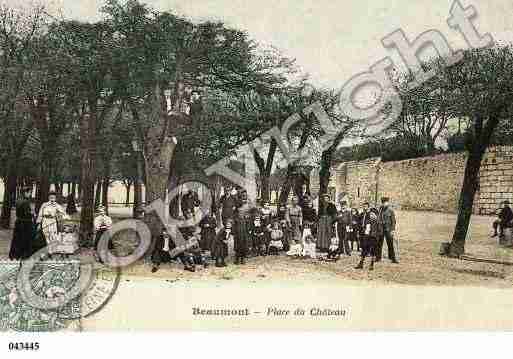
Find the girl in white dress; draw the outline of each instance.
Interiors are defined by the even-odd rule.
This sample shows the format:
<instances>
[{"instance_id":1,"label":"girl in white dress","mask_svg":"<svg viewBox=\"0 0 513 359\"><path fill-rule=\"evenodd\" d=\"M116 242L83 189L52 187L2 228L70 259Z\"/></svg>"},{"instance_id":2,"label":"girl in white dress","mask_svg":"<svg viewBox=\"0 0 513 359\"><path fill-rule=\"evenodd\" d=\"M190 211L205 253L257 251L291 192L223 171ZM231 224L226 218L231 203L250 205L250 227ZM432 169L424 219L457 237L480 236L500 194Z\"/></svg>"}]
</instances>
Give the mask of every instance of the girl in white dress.
<instances>
[{"instance_id":1,"label":"girl in white dress","mask_svg":"<svg viewBox=\"0 0 513 359\"><path fill-rule=\"evenodd\" d=\"M69 217L66 213L63 207L56 202L56 196L55 192L50 192L49 197L49 201L42 204L36 222L38 224L41 226L41 230L44 236L46 242L49 247L59 239L58 232L58 221L65 219L69 219Z\"/></svg>"},{"instance_id":2,"label":"girl in white dress","mask_svg":"<svg viewBox=\"0 0 513 359\"><path fill-rule=\"evenodd\" d=\"M303 246L303 251L302 256L306 258L310 258L315 259L316 257L316 245L315 240L313 236L309 235L305 239Z\"/></svg>"}]
</instances>

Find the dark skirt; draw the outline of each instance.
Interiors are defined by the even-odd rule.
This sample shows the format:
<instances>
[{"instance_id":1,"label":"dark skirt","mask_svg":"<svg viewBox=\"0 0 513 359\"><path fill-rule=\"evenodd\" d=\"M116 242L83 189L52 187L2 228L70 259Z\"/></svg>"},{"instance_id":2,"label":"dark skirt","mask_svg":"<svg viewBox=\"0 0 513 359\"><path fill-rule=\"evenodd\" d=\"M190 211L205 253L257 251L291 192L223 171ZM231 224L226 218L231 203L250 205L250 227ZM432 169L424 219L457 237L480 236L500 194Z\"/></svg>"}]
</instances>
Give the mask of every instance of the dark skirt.
<instances>
[{"instance_id":1,"label":"dark skirt","mask_svg":"<svg viewBox=\"0 0 513 359\"><path fill-rule=\"evenodd\" d=\"M9 253L9 259L14 260L26 259L32 256L33 252L34 253L41 248L34 243L35 237L35 227L32 221L16 220L14 229L13 236Z\"/></svg>"},{"instance_id":2,"label":"dark skirt","mask_svg":"<svg viewBox=\"0 0 513 359\"><path fill-rule=\"evenodd\" d=\"M331 243L331 239L333 234L332 222L330 216L321 216L319 220L318 229L317 248L318 250L327 251Z\"/></svg>"},{"instance_id":3,"label":"dark skirt","mask_svg":"<svg viewBox=\"0 0 513 359\"><path fill-rule=\"evenodd\" d=\"M224 258L228 256L228 246L224 241L217 239L215 239L212 246L212 252L211 254L213 258Z\"/></svg>"},{"instance_id":4,"label":"dark skirt","mask_svg":"<svg viewBox=\"0 0 513 359\"><path fill-rule=\"evenodd\" d=\"M361 245L362 251L361 253L362 257L371 256L375 256L376 254L377 239L374 237L367 235L362 235L361 238Z\"/></svg>"},{"instance_id":5,"label":"dark skirt","mask_svg":"<svg viewBox=\"0 0 513 359\"><path fill-rule=\"evenodd\" d=\"M249 228L250 228L250 219L241 219L239 218L236 222L236 234L234 240L234 250L237 256L246 256L248 252L248 243L250 240Z\"/></svg>"},{"instance_id":6,"label":"dark skirt","mask_svg":"<svg viewBox=\"0 0 513 359\"><path fill-rule=\"evenodd\" d=\"M203 228L201 231L201 237L200 246L202 250L211 250L216 236L215 229L213 228Z\"/></svg>"}]
</instances>

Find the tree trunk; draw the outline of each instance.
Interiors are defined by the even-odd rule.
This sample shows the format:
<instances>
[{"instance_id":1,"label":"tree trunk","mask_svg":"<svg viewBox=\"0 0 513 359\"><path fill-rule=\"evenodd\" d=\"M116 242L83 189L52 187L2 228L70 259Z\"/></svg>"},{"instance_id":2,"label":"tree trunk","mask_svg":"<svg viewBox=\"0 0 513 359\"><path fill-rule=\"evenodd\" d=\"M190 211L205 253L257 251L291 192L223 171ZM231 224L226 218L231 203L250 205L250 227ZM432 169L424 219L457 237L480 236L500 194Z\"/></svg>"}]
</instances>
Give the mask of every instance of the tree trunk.
<instances>
[{"instance_id":1,"label":"tree trunk","mask_svg":"<svg viewBox=\"0 0 513 359\"><path fill-rule=\"evenodd\" d=\"M73 199L76 199L76 183L74 182L72 182L70 194L72 195Z\"/></svg>"},{"instance_id":2,"label":"tree trunk","mask_svg":"<svg viewBox=\"0 0 513 359\"><path fill-rule=\"evenodd\" d=\"M290 192L293 187L293 182L294 180L293 175L296 167L291 164L289 164L287 168L286 178L279 195L279 204L286 204L288 201L289 196Z\"/></svg>"},{"instance_id":3,"label":"tree trunk","mask_svg":"<svg viewBox=\"0 0 513 359\"><path fill-rule=\"evenodd\" d=\"M110 213L109 212L108 197L110 180L111 170L111 163L110 158L104 158L104 169L105 175L103 179L102 190L102 204L105 208L106 214Z\"/></svg>"},{"instance_id":4,"label":"tree trunk","mask_svg":"<svg viewBox=\"0 0 513 359\"><path fill-rule=\"evenodd\" d=\"M133 211L133 215L134 219L136 215L136 209L142 206L142 183L137 177L134 181L134 196Z\"/></svg>"},{"instance_id":5,"label":"tree trunk","mask_svg":"<svg viewBox=\"0 0 513 359\"><path fill-rule=\"evenodd\" d=\"M484 153L477 148L470 153L466 163L463 183L460 194L457 221L450 248L450 255L457 257L463 254L464 252L465 241L472 212L474 202L474 198L477 191L479 178L479 171L482 158Z\"/></svg>"},{"instance_id":6,"label":"tree trunk","mask_svg":"<svg viewBox=\"0 0 513 359\"><path fill-rule=\"evenodd\" d=\"M102 182L99 178L96 182L95 192L94 209L96 209L100 206L101 200L102 186Z\"/></svg>"},{"instance_id":7,"label":"tree trunk","mask_svg":"<svg viewBox=\"0 0 513 359\"><path fill-rule=\"evenodd\" d=\"M37 194L36 201L36 212L38 212L42 204L48 200L51 185L50 181L51 173L51 164L52 160L50 151L47 150L43 152L41 167L41 171L39 181L39 190Z\"/></svg>"},{"instance_id":8,"label":"tree trunk","mask_svg":"<svg viewBox=\"0 0 513 359\"><path fill-rule=\"evenodd\" d=\"M271 201L270 200L270 175L266 174L263 176L261 176L261 197L262 201L267 202Z\"/></svg>"},{"instance_id":9,"label":"tree trunk","mask_svg":"<svg viewBox=\"0 0 513 359\"><path fill-rule=\"evenodd\" d=\"M328 189L331 175L330 170L332 162L333 148L329 148L322 152L321 161L319 173L319 196L328 193Z\"/></svg>"},{"instance_id":10,"label":"tree trunk","mask_svg":"<svg viewBox=\"0 0 513 359\"><path fill-rule=\"evenodd\" d=\"M18 178L17 177L17 171L14 165L10 169L6 182L4 192L4 197L2 207L2 211L0 219L0 227L5 228L9 228L11 219L11 209L16 203L16 194Z\"/></svg>"},{"instance_id":11,"label":"tree trunk","mask_svg":"<svg viewBox=\"0 0 513 359\"><path fill-rule=\"evenodd\" d=\"M80 143L81 165L81 178L80 185L82 192L82 202L80 228L80 233L81 239L87 243L91 244L94 232L94 185L96 181L96 161L95 157L96 145L96 112L91 110L91 113L82 116L80 123Z\"/></svg>"},{"instance_id":12,"label":"tree trunk","mask_svg":"<svg viewBox=\"0 0 513 359\"><path fill-rule=\"evenodd\" d=\"M176 145L176 143L170 137L165 137L163 143L159 144L160 149L155 156L146 156L146 161L145 165L146 171L146 202L149 206L153 201L161 199L164 205L166 193L168 186L168 182L171 162ZM145 214L145 221L148 225L153 236L157 236L161 231L162 224L155 212ZM163 210L167 210L167 208L163 208Z\"/></svg>"},{"instance_id":13,"label":"tree trunk","mask_svg":"<svg viewBox=\"0 0 513 359\"><path fill-rule=\"evenodd\" d=\"M110 176L109 177L105 177L103 178L102 191L102 206L106 207L105 208L106 214L108 214L109 210L108 196L109 192Z\"/></svg>"},{"instance_id":14,"label":"tree trunk","mask_svg":"<svg viewBox=\"0 0 513 359\"><path fill-rule=\"evenodd\" d=\"M127 182L127 184L125 184L126 192L125 207L129 207L130 201L130 195L131 187L132 187L130 182Z\"/></svg>"},{"instance_id":15,"label":"tree trunk","mask_svg":"<svg viewBox=\"0 0 513 359\"><path fill-rule=\"evenodd\" d=\"M475 195L477 191L479 182L479 172L484 154L490 142L491 137L499 121L499 117L493 117L488 119L483 129L483 122L479 117L475 121L474 127L475 137L473 145L466 163L464 177L462 187L460 194L458 210L458 215L454 233L452 239L449 249L449 255L453 257L458 257L464 253L466 238L473 207Z\"/></svg>"}]
</instances>

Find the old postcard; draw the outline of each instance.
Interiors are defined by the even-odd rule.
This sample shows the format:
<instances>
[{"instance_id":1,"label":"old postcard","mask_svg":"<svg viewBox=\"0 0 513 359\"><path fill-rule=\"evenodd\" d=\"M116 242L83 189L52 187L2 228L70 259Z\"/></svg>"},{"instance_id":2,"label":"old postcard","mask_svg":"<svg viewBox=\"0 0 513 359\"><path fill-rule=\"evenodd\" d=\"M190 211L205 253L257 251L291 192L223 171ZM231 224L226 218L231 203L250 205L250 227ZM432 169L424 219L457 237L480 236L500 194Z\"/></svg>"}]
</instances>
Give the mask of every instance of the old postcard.
<instances>
[{"instance_id":1,"label":"old postcard","mask_svg":"<svg viewBox=\"0 0 513 359\"><path fill-rule=\"evenodd\" d=\"M7 333L184 330L513 330L513 209L513 44L513 2L505 0L360 1L111 0L12 1L0 4L0 201L0 331ZM12 343L9 351L38 351L38 342Z\"/></svg>"}]
</instances>

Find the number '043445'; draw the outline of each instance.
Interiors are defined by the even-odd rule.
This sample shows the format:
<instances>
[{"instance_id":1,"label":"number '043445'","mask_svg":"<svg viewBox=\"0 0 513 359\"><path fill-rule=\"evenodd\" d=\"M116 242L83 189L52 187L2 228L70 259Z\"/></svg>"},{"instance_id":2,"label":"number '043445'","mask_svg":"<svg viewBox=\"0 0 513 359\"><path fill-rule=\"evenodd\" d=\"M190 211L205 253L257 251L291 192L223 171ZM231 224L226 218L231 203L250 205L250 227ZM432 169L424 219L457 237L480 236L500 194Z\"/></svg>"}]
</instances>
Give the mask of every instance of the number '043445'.
<instances>
[{"instance_id":1,"label":"number '043445'","mask_svg":"<svg viewBox=\"0 0 513 359\"><path fill-rule=\"evenodd\" d=\"M37 342L10 342L9 345L9 350L12 351L35 351L39 350L39 343Z\"/></svg>"}]
</instances>

